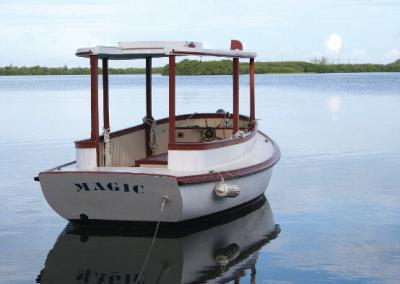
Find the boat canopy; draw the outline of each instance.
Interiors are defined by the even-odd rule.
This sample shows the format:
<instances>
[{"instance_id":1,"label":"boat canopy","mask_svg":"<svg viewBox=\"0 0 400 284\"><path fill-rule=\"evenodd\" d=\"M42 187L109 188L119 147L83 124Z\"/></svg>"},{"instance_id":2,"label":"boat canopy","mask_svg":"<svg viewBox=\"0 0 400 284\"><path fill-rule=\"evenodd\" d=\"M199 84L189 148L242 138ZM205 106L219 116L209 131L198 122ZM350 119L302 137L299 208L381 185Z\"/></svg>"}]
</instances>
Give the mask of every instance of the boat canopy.
<instances>
[{"instance_id":1,"label":"boat canopy","mask_svg":"<svg viewBox=\"0 0 400 284\"><path fill-rule=\"evenodd\" d=\"M120 42L118 46L114 47L110 46L98 46L94 47L80 48L76 51L76 55L80 57L89 57L92 55L97 55L99 59L123 60L147 58L152 57L167 57L173 55L181 56L186 55L212 56L234 58L254 58L258 55L254 52L248 51L242 51L243 48L241 44L236 45L235 48L227 49L204 49L202 43L198 42L182 41L137 41L135 42Z\"/></svg>"},{"instance_id":2,"label":"boat canopy","mask_svg":"<svg viewBox=\"0 0 400 284\"><path fill-rule=\"evenodd\" d=\"M155 121L152 114L152 57L168 57L169 106L168 147L169 150L186 150L194 146L187 144L176 142L176 132L175 117L176 119L175 100L176 94L175 89L176 85L175 81L176 57L182 55L215 56L232 58L232 85L233 111L231 116L232 120L232 134L236 136L239 131L239 72L240 74L239 62L241 58L247 58L249 62L250 115L249 120L249 125L252 129L256 123L255 112L255 93L254 89L255 81L255 62L256 52L243 51L243 44L238 40L231 40L231 45L229 50L223 50L205 49L200 42L172 41L121 42L118 47L111 47L99 46L91 48L81 48L77 50L76 55L90 59L91 93L91 136L90 140L76 145L77 148L96 148L97 164L99 167L100 148L98 92L99 61L102 62L103 121L104 137L109 137L110 131L109 108L109 86L108 82L109 72L109 60L118 59L145 59L146 65L146 114L145 118L146 136L146 158L153 154L149 146L151 130L150 126ZM201 150L225 146L229 143L235 143L235 139L217 141L212 143L202 143ZM110 155L103 154L105 157ZM108 161L104 164L108 165Z\"/></svg>"}]
</instances>

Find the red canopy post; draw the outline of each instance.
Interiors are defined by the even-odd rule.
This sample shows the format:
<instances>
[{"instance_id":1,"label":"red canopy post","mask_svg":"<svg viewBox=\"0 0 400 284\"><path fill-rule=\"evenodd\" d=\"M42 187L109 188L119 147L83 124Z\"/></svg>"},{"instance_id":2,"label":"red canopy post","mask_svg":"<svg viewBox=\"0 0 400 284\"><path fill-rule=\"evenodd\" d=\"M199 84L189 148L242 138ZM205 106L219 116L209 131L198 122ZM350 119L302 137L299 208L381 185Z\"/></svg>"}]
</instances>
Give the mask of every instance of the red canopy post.
<instances>
[{"instance_id":1,"label":"red canopy post","mask_svg":"<svg viewBox=\"0 0 400 284\"><path fill-rule=\"evenodd\" d=\"M150 57L146 57L146 116L147 122L145 127L146 133L146 156L150 156L152 155L152 151L149 144L150 140L150 131L151 125L149 125L149 122L153 120L152 111L152 58Z\"/></svg>"},{"instance_id":2,"label":"red canopy post","mask_svg":"<svg viewBox=\"0 0 400 284\"><path fill-rule=\"evenodd\" d=\"M170 55L169 58L169 144L173 145L176 141L175 136L175 55Z\"/></svg>"},{"instance_id":3,"label":"red canopy post","mask_svg":"<svg viewBox=\"0 0 400 284\"><path fill-rule=\"evenodd\" d=\"M252 264L251 269L251 276L250 283L252 284L256 284L256 269L255 264Z\"/></svg>"},{"instance_id":4,"label":"red canopy post","mask_svg":"<svg viewBox=\"0 0 400 284\"><path fill-rule=\"evenodd\" d=\"M91 78L91 140L96 146L97 165L99 165L99 125L98 102L98 55L90 55Z\"/></svg>"},{"instance_id":5,"label":"red canopy post","mask_svg":"<svg viewBox=\"0 0 400 284\"><path fill-rule=\"evenodd\" d=\"M108 59L102 59L102 69L103 89L103 116L104 122L103 124L105 129L110 129L109 114L109 92L108 73Z\"/></svg>"},{"instance_id":6,"label":"red canopy post","mask_svg":"<svg viewBox=\"0 0 400 284\"><path fill-rule=\"evenodd\" d=\"M233 58L233 134L237 133L239 130L239 58Z\"/></svg>"},{"instance_id":7,"label":"red canopy post","mask_svg":"<svg viewBox=\"0 0 400 284\"><path fill-rule=\"evenodd\" d=\"M249 68L250 88L250 124L251 126L255 124L255 69L254 58L251 58L249 64Z\"/></svg>"}]
</instances>

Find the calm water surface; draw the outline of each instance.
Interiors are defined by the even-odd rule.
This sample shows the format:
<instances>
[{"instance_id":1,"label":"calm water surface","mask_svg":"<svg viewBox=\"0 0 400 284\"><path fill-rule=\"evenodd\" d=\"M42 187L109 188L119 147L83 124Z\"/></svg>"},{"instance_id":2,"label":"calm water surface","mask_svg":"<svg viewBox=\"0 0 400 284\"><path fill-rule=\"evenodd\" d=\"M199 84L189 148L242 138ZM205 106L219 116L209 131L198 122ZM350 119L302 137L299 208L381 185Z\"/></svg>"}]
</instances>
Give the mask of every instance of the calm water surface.
<instances>
[{"instance_id":1,"label":"calm water surface","mask_svg":"<svg viewBox=\"0 0 400 284\"><path fill-rule=\"evenodd\" d=\"M157 239L145 283L178 281L177 275L190 273L193 267L202 268L202 272L189 281L212 281L227 282L240 278L240 283L250 283L252 271L257 283L272 282L352 282L397 283L400 275L400 74L331 74L327 75L259 75L256 79L257 106L256 110L260 129L270 135L281 147L283 157L275 169L267 193L268 202L256 211L238 220L187 236ZM62 233L68 223L49 208L43 197L38 183L33 182L33 177L40 171L75 159L73 140L89 136L90 119L89 82L87 76L19 76L15 77L0 77L0 274L0 283L34 283L38 275L59 277L58 283L131 283L144 258L143 249L147 249L151 239L141 236L83 236ZM210 112L220 108L231 110L231 88L229 76L177 78L177 113ZM110 77L111 128L115 130L139 123L144 115L144 76L121 76ZM228 248L226 254L239 250L239 257L223 270L204 262L194 248L203 248L199 251L219 251L209 247L224 232L230 232L230 238L254 238L254 248L243 251L233 245ZM167 116L167 77L154 76L154 114L158 118ZM257 230L261 230L273 222L271 213L282 230L278 237L269 242L256 235ZM248 78L244 76L241 83L241 113L248 114ZM254 234L242 235L243 224L253 224ZM166 266L162 254L171 256Z\"/></svg>"}]
</instances>

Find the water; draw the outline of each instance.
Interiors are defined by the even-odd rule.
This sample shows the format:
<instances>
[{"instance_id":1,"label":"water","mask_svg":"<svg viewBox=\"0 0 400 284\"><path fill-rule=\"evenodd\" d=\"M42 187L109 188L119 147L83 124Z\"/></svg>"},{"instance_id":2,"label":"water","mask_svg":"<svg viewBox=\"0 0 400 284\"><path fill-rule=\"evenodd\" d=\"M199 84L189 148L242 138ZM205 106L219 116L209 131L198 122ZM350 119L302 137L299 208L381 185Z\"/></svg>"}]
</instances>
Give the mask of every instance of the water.
<instances>
[{"instance_id":1,"label":"water","mask_svg":"<svg viewBox=\"0 0 400 284\"><path fill-rule=\"evenodd\" d=\"M240 278L241 283L250 283L253 266L257 283L272 282L365 282L396 283L400 277L400 74L382 74L274 75L259 75L256 79L256 112L261 130L273 138L281 148L283 157L275 169L266 195L269 202L243 219L186 236L165 237L157 240L149 265L146 283L183 280L180 278L168 278L194 267L203 269L189 281L229 281ZM90 128L89 82L87 76L17 76L13 77L0 77L0 184L0 283L32 283L40 273L42 279L54 275L59 283L108 283L113 279L116 284L118 277L134 277L144 258L143 250L148 248L149 238L132 234L122 236L117 232L110 236L94 233L87 236L70 233L59 236L68 223L50 209L43 197L39 186L32 178L40 171L75 159L73 140L88 137ZM219 108L232 109L230 76L200 77L178 77L177 82L177 113L208 112ZM145 112L144 76L119 75L110 77L110 98L111 126L114 130L139 123ZM234 254L239 245L238 263L232 262L223 274L216 264L210 266L194 248L199 248L215 257L219 254L219 238L232 238L232 244L222 255ZM154 114L158 118L167 116L167 77L154 76ZM264 229L272 222L271 212L283 231L275 239L263 241L256 231ZM241 113L248 114L248 77L242 76L241 81ZM261 242L251 250L240 241L253 238ZM244 233L241 223L255 225ZM85 271L90 269L92 278L84 278ZM152 269L161 277L152 279ZM100 277L104 273L104 282L92 276ZM257 216L263 216L263 224Z\"/></svg>"}]
</instances>

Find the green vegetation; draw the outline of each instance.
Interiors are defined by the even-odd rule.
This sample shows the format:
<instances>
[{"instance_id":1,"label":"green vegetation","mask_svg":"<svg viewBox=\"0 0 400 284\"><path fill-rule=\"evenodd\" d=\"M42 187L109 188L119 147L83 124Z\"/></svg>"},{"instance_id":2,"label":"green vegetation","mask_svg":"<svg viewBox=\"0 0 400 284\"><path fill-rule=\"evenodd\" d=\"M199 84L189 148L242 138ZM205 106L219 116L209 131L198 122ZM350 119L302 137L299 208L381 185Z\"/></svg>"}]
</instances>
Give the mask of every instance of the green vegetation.
<instances>
[{"instance_id":1,"label":"green vegetation","mask_svg":"<svg viewBox=\"0 0 400 284\"><path fill-rule=\"evenodd\" d=\"M257 74L274 73L345 73L368 72L400 72L400 59L395 62L390 64L338 64L316 63L312 63L299 61L281 62L255 62L255 71ZM232 74L232 65L231 60L213 61L206 61L184 60L176 64L176 75L225 75ZM248 63L240 63L240 74L248 74ZM162 70L163 75L168 75L168 64Z\"/></svg>"},{"instance_id":2,"label":"green vegetation","mask_svg":"<svg viewBox=\"0 0 400 284\"><path fill-rule=\"evenodd\" d=\"M326 60L315 60L313 63L300 61L274 62L255 62L255 70L257 74L274 73L346 73L369 72L400 72L400 59L390 64L328 64ZM176 64L176 75L225 75L232 74L232 64L231 60L212 61L202 61L185 59ZM69 69L67 66L61 67L43 67L39 66L25 67L18 67L10 65L11 66L0 67L0 75L82 75L91 73L89 68L74 67ZM145 68L110 68L109 74L145 74ZM153 73L157 74L168 75L168 64L163 67L157 67L153 68ZM240 63L240 73L244 74L248 73L248 63ZM101 73L101 69L98 71Z\"/></svg>"},{"instance_id":3,"label":"green vegetation","mask_svg":"<svg viewBox=\"0 0 400 284\"><path fill-rule=\"evenodd\" d=\"M3 75L81 75L90 74L90 69L88 68L75 67L69 68L67 66L61 67L43 67L39 66L25 67L27 66L20 67L9 65L11 66L0 67L0 76ZM109 71L110 74L145 74L145 68L110 68ZM161 73L162 67L157 67L153 68L153 73ZM103 69L99 68L99 72L101 73Z\"/></svg>"}]
</instances>

